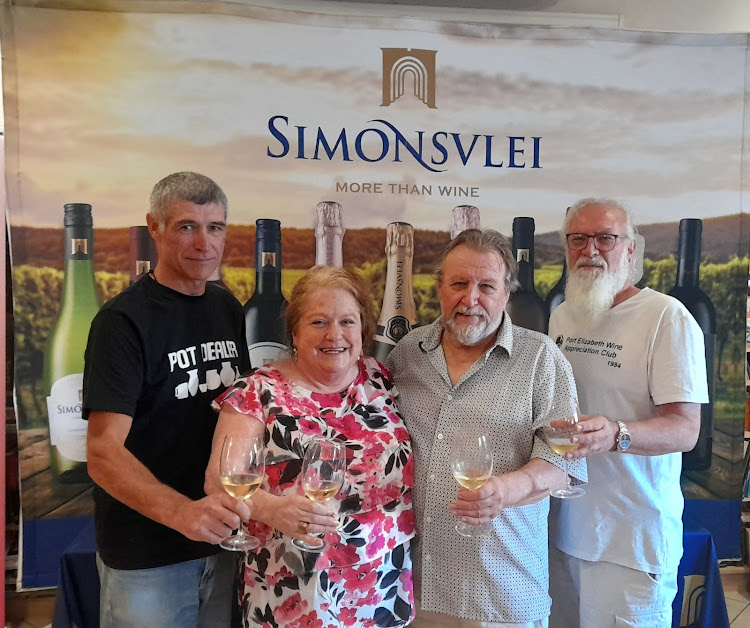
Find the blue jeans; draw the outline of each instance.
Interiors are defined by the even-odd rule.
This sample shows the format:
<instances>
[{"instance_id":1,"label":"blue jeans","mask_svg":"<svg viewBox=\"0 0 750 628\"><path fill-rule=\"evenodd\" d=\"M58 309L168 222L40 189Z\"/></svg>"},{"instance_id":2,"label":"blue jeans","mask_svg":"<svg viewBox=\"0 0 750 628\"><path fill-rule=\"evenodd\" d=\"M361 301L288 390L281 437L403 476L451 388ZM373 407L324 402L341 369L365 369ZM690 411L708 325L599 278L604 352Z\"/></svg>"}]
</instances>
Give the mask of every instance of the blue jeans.
<instances>
[{"instance_id":1,"label":"blue jeans","mask_svg":"<svg viewBox=\"0 0 750 628\"><path fill-rule=\"evenodd\" d=\"M209 557L156 568L136 570L120 570L107 567L97 554L97 566L101 582L100 603L100 628L188 628L197 627L214 628L230 625L235 564L234 552L222 552Z\"/></svg>"}]
</instances>

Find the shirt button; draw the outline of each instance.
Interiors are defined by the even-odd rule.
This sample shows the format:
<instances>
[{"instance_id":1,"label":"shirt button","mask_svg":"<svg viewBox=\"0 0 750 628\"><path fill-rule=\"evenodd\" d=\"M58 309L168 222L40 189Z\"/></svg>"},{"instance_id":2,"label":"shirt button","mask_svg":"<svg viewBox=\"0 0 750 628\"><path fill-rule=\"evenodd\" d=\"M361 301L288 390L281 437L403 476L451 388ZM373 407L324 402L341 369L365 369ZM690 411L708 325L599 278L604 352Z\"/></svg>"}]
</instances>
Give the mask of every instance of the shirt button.
<instances>
[{"instance_id":1,"label":"shirt button","mask_svg":"<svg viewBox=\"0 0 750 628\"><path fill-rule=\"evenodd\" d=\"M425 523L430 523L432 522L432 518L430 517L426 517L425 521L427 522Z\"/></svg>"},{"instance_id":2,"label":"shirt button","mask_svg":"<svg viewBox=\"0 0 750 628\"><path fill-rule=\"evenodd\" d=\"M453 399L453 396L450 394L447 395L447 400L450 401Z\"/></svg>"},{"instance_id":3,"label":"shirt button","mask_svg":"<svg viewBox=\"0 0 750 628\"><path fill-rule=\"evenodd\" d=\"M427 554L426 556L425 554L425 561L428 562L431 560L431 555Z\"/></svg>"},{"instance_id":4,"label":"shirt button","mask_svg":"<svg viewBox=\"0 0 750 628\"><path fill-rule=\"evenodd\" d=\"M433 474L431 475L430 476L430 480L433 481L435 480L435 475Z\"/></svg>"},{"instance_id":5,"label":"shirt button","mask_svg":"<svg viewBox=\"0 0 750 628\"><path fill-rule=\"evenodd\" d=\"M443 439L444 437L445 436L441 433L440 432L437 436L438 439Z\"/></svg>"}]
</instances>

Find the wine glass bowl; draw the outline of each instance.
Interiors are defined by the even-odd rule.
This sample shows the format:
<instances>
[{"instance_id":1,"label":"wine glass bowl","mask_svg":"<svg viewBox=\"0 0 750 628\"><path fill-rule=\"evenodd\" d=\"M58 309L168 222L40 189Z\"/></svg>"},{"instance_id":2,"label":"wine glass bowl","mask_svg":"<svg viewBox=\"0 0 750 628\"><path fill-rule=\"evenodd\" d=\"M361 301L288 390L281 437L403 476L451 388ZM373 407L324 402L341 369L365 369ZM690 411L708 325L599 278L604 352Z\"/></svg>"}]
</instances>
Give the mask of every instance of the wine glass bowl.
<instances>
[{"instance_id":1,"label":"wine glass bowl","mask_svg":"<svg viewBox=\"0 0 750 628\"><path fill-rule=\"evenodd\" d=\"M265 466L265 459L262 439L258 437L248 437L233 435L227 435L224 440L220 462L220 481L225 491L234 498L245 500L249 499L261 485L263 479ZM248 551L259 546L259 541L245 533L244 528L241 523L238 533L224 539L219 543L222 548L232 551Z\"/></svg>"},{"instance_id":2,"label":"wine glass bowl","mask_svg":"<svg viewBox=\"0 0 750 628\"><path fill-rule=\"evenodd\" d=\"M572 438L577 435L576 425L579 421L579 411L576 399L571 399L570 405L566 408L551 407L544 425L542 429L545 439L550 449L562 456L566 481L565 487L550 490L550 496L563 499L579 497L586 493L583 488L571 486L568 471L567 461L564 457L566 453L576 450L580 445L576 442L572 442Z\"/></svg>"},{"instance_id":3,"label":"wine glass bowl","mask_svg":"<svg viewBox=\"0 0 750 628\"><path fill-rule=\"evenodd\" d=\"M483 486L491 476L493 465L493 455L488 443L488 439L486 433L469 430L455 435L451 446L450 460L452 473L457 482L464 488L471 490L477 490ZM463 536L471 537L479 535L486 531L486 526L473 526L460 521L455 527L456 531Z\"/></svg>"},{"instance_id":4,"label":"wine glass bowl","mask_svg":"<svg viewBox=\"0 0 750 628\"><path fill-rule=\"evenodd\" d=\"M321 437L315 437L310 443L305 452L301 473L301 482L303 490L308 498L317 503L325 503L332 499L341 489L343 485L346 463L346 448L343 442ZM292 544L297 548L310 552L323 552L328 544L321 538L319 544L310 544L298 539L293 539Z\"/></svg>"}]
</instances>

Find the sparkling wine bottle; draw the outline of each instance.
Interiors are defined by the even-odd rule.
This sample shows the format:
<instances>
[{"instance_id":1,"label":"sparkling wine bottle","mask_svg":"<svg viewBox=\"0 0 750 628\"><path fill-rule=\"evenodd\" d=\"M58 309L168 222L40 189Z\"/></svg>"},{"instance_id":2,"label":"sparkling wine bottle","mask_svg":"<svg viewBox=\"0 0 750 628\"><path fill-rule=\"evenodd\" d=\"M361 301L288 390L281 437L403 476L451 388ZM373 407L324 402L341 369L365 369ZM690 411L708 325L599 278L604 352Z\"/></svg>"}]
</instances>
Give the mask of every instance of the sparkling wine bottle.
<instances>
[{"instance_id":1,"label":"sparkling wine bottle","mask_svg":"<svg viewBox=\"0 0 750 628\"><path fill-rule=\"evenodd\" d=\"M339 203L331 201L319 202L316 208L317 218L317 224L315 229L316 243L316 265L343 267L343 238L345 230L342 220L342 209Z\"/></svg>"},{"instance_id":2,"label":"sparkling wine bottle","mask_svg":"<svg viewBox=\"0 0 750 628\"><path fill-rule=\"evenodd\" d=\"M287 338L283 323L282 312L287 303L281 291L281 222L273 219L257 219L256 225L255 261L256 277L255 292L245 305L246 336L249 350L251 366L255 368L277 360L286 348Z\"/></svg>"},{"instance_id":3,"label":"sparkling wine bottle","mask_svg":"<svg viewBox=\"0 0 750 628\"><path fill-rule=\"evenodd\" d=\"M698 219L682 219L679 226L678 261L676 282L669 294L683 303L693 316L703 332L704 337L706 369L709 397L709 402L701 406L701 424L699 438L694 449L683 454L683 468L694 470L704 470L711 466L713 431L714 376L714 354L716 339L716 314L714 306L707 295L699 288L699 278L701 251L702 221Z\"/></svg>"},{"instance_id":4,"label":"sparkling wine bottle","mask_svg":"<svg viewBox=\"0 0 750 628\"><path fill-rule=\"evenodd\" d=\"M156 265L158 258L154 243L147 226L131 226L129 229L129 238L130 242L129 255L129 262L130 284L134 283L144 275L149 273Z\"/></svg>"},{"instance_id":5,"label":"sparkling wine bottle","mask_svg":"<svg viewBox=\"0 0 750 628\"><path fill-rule=\"evenodd\" d=\"M90 325L100 306L93 269L93 225L91 204L72 203L64 205L65 259L62 300L57 319L50 334L45 352L43 381L48 394L47 398L50 438L50 464L53 477L59 483L90 482L86 462L86 439L88 422L81 418L81 414L84 356Z\"/></svg>"},{"instance_id":6,"label":"sparkling wine bottle","mask_svg":"<svg viewBox=\"0 0 750 628\"><path fill-rule=\"evenodd\" d=\"M534 232L535 226L534 219L529 217L516 217L513 222L513 250L518 266L518 279L521 286L511 295L506 309L510 314L513 324L528 328L546 334L548 326L548 319L544 302L536 291L534 280Z\"/></svg>"},{"instance_id":7,"label":"sparkling wine bottle","mask_svg":"<svg viewBox=\"0 0 750 628\"><path fill-rule=\"evenodd\" d=\"M417 321L413 292L412 268L414 251L413 230L412 225L402 222L389 223L387 230L386 242L387 270L383 302L374 339L372 355L382 363L399 340L415 326Z\"/></svg>"},{"instance_id":8,"label":"sparkling wine bottle","mask_svg":"<svg viewBox=\"0 0 750 628\"><path fill-rule=\"evenodd\" d=\"M455 238L461 232L468 229L481 229L480 217L480 213L477 207L469 205L461 205L455 207L452 211L451 236L451 240Z\"/></svg>"}]
</instances>

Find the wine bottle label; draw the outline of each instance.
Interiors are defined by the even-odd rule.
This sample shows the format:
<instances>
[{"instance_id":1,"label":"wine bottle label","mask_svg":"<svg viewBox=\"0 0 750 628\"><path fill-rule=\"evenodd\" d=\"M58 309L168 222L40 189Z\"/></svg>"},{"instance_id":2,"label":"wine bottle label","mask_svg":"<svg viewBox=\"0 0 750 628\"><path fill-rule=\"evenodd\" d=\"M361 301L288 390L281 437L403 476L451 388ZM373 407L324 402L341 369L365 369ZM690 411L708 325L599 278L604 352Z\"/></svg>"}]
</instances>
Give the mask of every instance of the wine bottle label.
<instances>
[{"instance_id":1,"label":"wine bottle label","mask_svg":"<svg viewBox=\"0 0 750 628\"><path fill-rule=\"evenodd\" d=\"M269 341L256 343L248 346L251 367L256 368L260 367L283 358L288 347L279 343Z\"/></svg>"},{"instance_id":2,"label":"wine bottle label","mask_svg":"<svg viewBox=\"0 0 750 628\"><path fill-rule=\"evenodd\" d=\"M53 383L47 403L50 431L50 444L56 447L61 455L71 461L86 462L86 441L88 422L82 419L82 396L83 376L82 372L62 377Z\"/></svg>"},{"instance_id":3,"label":"wine bottle label","mask_svg":"<svg viewBox=\"0 0 750 628\"><path fill-rule=\"evenodd\" d=\"M393 316L383 325L378 325L376 330L375 339L377 341L388 343L394 345L410 331L412 327L408 319L402 316Z\"/></svg>"}]
</instances>

